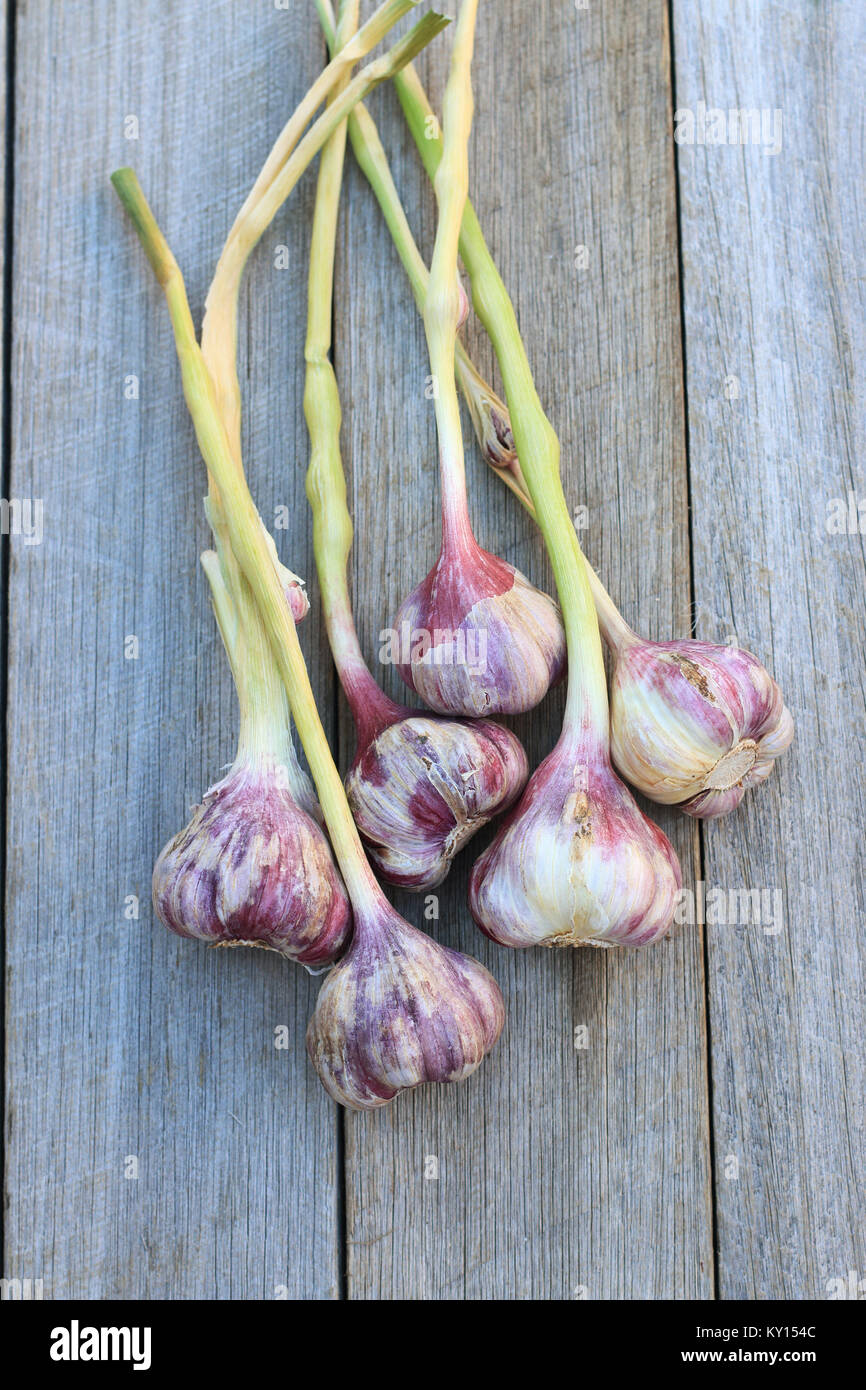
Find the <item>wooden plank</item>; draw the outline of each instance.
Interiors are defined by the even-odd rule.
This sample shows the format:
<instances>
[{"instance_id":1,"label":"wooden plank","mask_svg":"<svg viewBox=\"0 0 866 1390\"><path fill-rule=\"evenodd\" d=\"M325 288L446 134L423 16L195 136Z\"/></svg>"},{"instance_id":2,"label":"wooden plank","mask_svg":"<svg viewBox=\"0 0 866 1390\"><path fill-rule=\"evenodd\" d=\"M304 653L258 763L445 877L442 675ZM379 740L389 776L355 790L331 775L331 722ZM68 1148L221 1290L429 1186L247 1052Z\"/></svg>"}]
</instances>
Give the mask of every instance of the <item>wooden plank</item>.
<instances>
[{"instance_id":1,"label":"wooden plank","mask_svg":"<svg viewBox=\"0 0 866 1390\"><path fill-rule=\"evenodd\" d=\"M354 1298L710 1297L713 1290L702 951L699 931L685 927L647 954L510 952L482 941L465 907L468 869L484 838L465 854L440 895L439 937L474 953L494 970L506 996L509 1023L497 1051L465 1086L410 1094L382 1113L346 1120L348 1288ZM561 434L568 496L590 510L586 546L630 618L653 634L689 631L689 575L675 209L666 5L578 8L504 0L482 9L475 67L477 112L472 149L472 194L517 306L541 390ZM399 601L434 561L439 538L433 412L424 395L426 366L423 332L372 197L350 166L337 301L336 361L345 404L345 453L354 463L354 578L363 646L372 657ZM538 536L472 452L469 463L477 536L547 587L552 583ZM380 92L371 104L424 250L432 247L432 201L390 92ZM540 711L515 723L536 763L556 741L564 700L560 691ZM659 818L674 839L690 883L696 848L695 827L667 813ZM422 65L435 100L441 95L448 44L439 42ZM410 919L423 924L421 902L404 894L398 902ZM439 1180L424 1177L427 1156L439 1158ZM588 1049L573 1046L577 1026L588 1027ZM588 269L576 266L576 246L588 247ZM344 759L351 757L352 733L344 724ZM491 356L472 334L485 368Z\"/></svg>"},{"instance_id":2,"label":"wooden plank","mask_svg":"<svg viewBox=\"0 0 866 1390\"><path fill-rule=\"evenodd\" d=\"M257 1298L338 1296L337 1117L306 1062L302 1037L319 983L263 952L209 952L169 936L151 917L149 882L153 858L233 753L237 711L197 557L207 538L201 506L205 480L182 398L165 306L107 180L113 166L134 164L184 268L197 317L222 238L279 128L322 64L324 49L306 7L144 0L114 5L109 25L99 5L21 6L18 19L12 458L14 493L44 498L44 542L12 550L9 711L8 1208L6 1276L43 1279L45 1297ZM242 317L247 454L255 493L266 519L287 504L291 530L277 534L284 559L310 576L312 560L303 490L302 331L312 184L308 179L272 228L249 273ZM332 708L331 679L317 610L302 632L322 709ZM276 1050L273 1030L288 1024L290 1047ZM141 900L138 921L124 918L128 894ZM139 637L139 659L124 660L125 638ZM139 379L139 399L125 399L131 375ZM279 245L288 247L288 270L276 268Z\"/></svg>"},{"instance_id":3,"label":"wooden plank","mask_svg":"<svg viewBox=\"0 0 866 1390\"><path fill-rule=\"evenodd\" d=\"M866 14L856 0L674 6L677 106L700 117L699 101L728 110L767 110L766 143L782 138L776 154L753 143L679 146L696 599L700 637L735 637L768 661L798 722L796 745L766 787L706 834L706 885L778 892L779 910L751 923L708 928L720 1294L724 1297L822 1298L866 1269L862 1215L865 1078L862 1018L866 949L862 929L864 555L862 533L828 534L832 499L863 492L864 295L858 268L864 212L864 131L859 103L866 79Z\"/></svg>"},{"instance_id":4,"label":"wooden plank","mask_svg":"<svg viewBox=\"0 0 866 1390\"><path fill-rule=\"evenodd\" d=\"M0 65L0 313L4 327L4 344L6 337L5 275L6 271L6 165L8 84L7 67L11 57L9 52L8 15L6 0L0 0L0 45L2 49L2 61ZM0 428L6 417L6 382L4 372L0 377ZM3 597L4 575L0 572L0 601ZM7 469L8 460L4 458L2 468ZM2 612L5 613L5 600L2 604ZM5 640L2 646L5 652ZM6 478L4 470L4 486Z\"/></svg>"},{"instance_id":5,"label":"wooden plank","mask_svg":"<svg viewBox=\"0 0 866 1390\"><path fill-rule=\"evenodd\" d=\"M6 167L8 78L7 69L11 59L10 46L8 42L8 16L5 0L0 0L0 32L2 36L2 60L0 64L0 320L3 326L3 353L0 371L0 497L9 500L9 468L7 426L7 371L9 340L6 306L6 205ZM9 542L0 534L0 712L0 833L0 882L5 883L6 867L6 728L7 646L7 549ZM0 959L5 955L5 894L0 886ZM0 1218L0 1242L1 1244L5 1212Z\"/></svg>"}]
</instances>

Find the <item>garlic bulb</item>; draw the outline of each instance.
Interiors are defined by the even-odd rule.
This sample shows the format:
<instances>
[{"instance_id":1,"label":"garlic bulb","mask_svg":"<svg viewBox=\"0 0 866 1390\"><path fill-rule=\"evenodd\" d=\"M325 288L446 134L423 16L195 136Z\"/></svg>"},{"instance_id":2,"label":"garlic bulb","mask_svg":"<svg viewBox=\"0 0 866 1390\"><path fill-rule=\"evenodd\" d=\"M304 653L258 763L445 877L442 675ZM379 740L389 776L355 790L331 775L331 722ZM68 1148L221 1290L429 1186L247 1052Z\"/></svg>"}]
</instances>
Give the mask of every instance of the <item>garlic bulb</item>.
<instances>
[{"instance_id":1,"label":"garlic bulb","mask_svg":"<svg viewBox=\"0 0 866 1390\"><path fill-rule=\"evenodd\" d=\"M176 934L212 945L266 947L310 967L334 961L344 946L352 924L349 903L324 833L313 818L315 803L311 789L297 767L277 766L265 758L256 763L240 759L227 776L207 792L187 826L167 844L157 859L153 875L153 903L163 924Z\"/></svg>"},{"instance_id":2,"label":"garlic bulb","mask_svg":"<svg viewBox=\"0 0 866 1390\"><path fill-rule=\"evenodd\" d=\"M736 808L748 788L767 778L775 760L792 742L794 723L776 683L755 656L745 650L695 641L647 642L632 635L619 643L611 688L611 748L614 762L625 778L655 801L674 805L699 818L716 817Z\"/></svg>"},{"instance_id":3,"label":"garlic bulb","mask_svg":"<svg viewBox=\"0 0 866 1390\"><path fill-rule=\"evenodd\" d=\"M402 678L434 711L472 717L523 712L535 707L562 676L565 665L565 640L558 605L509 564L481 549L469 535L456 547L446 542L434 569L401 605L394 626L400 644L398 666Z\"/></svg>"},{"instance_id":4,"label":"garlic bulb","mask_svg":"<svg viewBox=\"0 0 866 1390\"><path fill-rule=\"evenodd\" d=\"M299 766L291 738L285 692L249 586L237 566L222 523L211 505L207 507L219 549L201 555L218 625L232 671L240 709L238 750L230 772L207 792L188 823L161 851L153 872L153 900L156 913L171 932L212 945L267 947L310 967L334 961L345 945L351 928L351 908L321 825L321 814L310 780ZM299 580L290 587L297 597L304 592Z\"/></svg>"},{"instance_id":5,"label":"garlic bulb","mask_svg":"<svg viewBox=\"0 0 866 1390\"><path fill-rule=\"evenodd\" d=\"M492 939L507 946L644 946L662 937L670 927L682 881L678 860L666 837L641 811L598 749L591 755L566 731L553 751L534 773L521 799L486 852L475 862L470 883L470 905L475 922Z\"/></svg>"},{"instance_id":6,"label":"garlic bulb","mask_svg":"<svg viewBox=\"0 0 866 1390\"><path fill-rule=\"evenodd\" d=\"M447 875L452 859L475 832L516 800L528 777L528 762L522 746L511 732L489 720L467 722L441 719L404 710L359 750L345 783L352 814L371 859L386 882L410 889L427 889L437 886Z\"/></svg>"},{"instance_id":7,"label":"garlic bulb","mask_svg":"<svg viewBox=\"0 0 866 1390\"><path fill-rule=\"evenodd\" d=\"M356 901L356 930L349 951L326 977L306 1034L309 1056L326 1090L339 1103L355 1110L374 1109L388 1103L398 1092L429 1082L457 1082L472 1073L499 1038L504 1022L504 1005L497 983L485 968L471 958L437 944L403 920L380 894L377 901L362 908Z\"/></svg>"}]
</instances>

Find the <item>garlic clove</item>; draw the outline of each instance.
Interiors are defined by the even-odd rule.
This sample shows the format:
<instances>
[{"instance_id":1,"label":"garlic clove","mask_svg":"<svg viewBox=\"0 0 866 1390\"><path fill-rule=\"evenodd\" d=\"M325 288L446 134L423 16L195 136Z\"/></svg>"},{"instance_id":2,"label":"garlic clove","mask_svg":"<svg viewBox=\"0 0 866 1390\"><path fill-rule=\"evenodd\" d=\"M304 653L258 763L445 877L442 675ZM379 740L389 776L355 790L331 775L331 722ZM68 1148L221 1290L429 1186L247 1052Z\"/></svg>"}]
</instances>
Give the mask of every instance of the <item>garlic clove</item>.
<instances>
[{"instance_id":1,"label":"garlic clove","mask_svg":"<svg viewBox=\"0 0 866 1390\"><path fill-rule=\"evenodd\" d=\"M739 804L745 788L766 778L773 761L790 745L795 727L777 685L755 656L745 650L692 641L653 643L634 639L621 647L611 686L611 750L615 766L629 782L657 802L681 805L689 814L707 817L722 815Z\"/></svg>"},{"instance_id":2,"label":"garlic clove","mask_svg":"<svg viewBox=\"0 0 866 1390\"><path fill-rule=\"evenodd\" d=\"M477 830L515 801L528 778L528 762L522 746L511 732L490 721L461 722L413 714L388 726L359 753L346 779L347 794L357 828L381 877L391 884L414 890L433 888L445 879L454 856Z\"/></svg>"},{"instance_id":3,"label":"garlic clove","mask_svg":"<svg viewBox=\"0 0 866 1390\"><path fill-rule=\"evenodd\" d=\"M474 919L484 933L501 944L511 946L643 946L661 938L671 925L682 878L677 857L663 832L645 817L611 767L598 758L586 764L569 739L565 737L534 773L522 797L493 842L475 864L470 881L470 905Z\"/></svg>"},{"instance_id":4,"label":"garlic clove","mask_svg":"<svg viewBox=\"0 0 866 1390\"><path fill-rule=\"evenodd\" d=\"M307 1031L307 1047L312 1062L326 1090L338 1103L355 1110L377 1109L405 1090L430 1082L460 1081L474 1071L499 1037L505 1020L501 991L488 971L470 957L438 945L408 924L383 900L375 920L357 930L348 953L327 975Z\"/></svg>"},{"instance_id":5,"label":"garlic clove","mask_svg":"<svg viewBox=\"0 0 866 1390\"><path fill-rule=\"evenodd\" d=\"M740 784L726 789L710 789L700 793L686 802L680 804L680 809L693 817L703 819L714 819L728 814L738 807L745 793L745 787Z\"/></svg>"},{"instance_id":6,"label":"garlic clove","mask_svg":"<svg viewBox=\"0 0 866 1390\"><path fill-rule=\"evenodd\" d=\"M565 639L558 605L506 562L476 547L456 559L445 549L430 574L401 605L395 624L400 653L398 668L403 679L435 712L471 717L522 713L536 706L564 672L566 658Z\"/></svg>"},{"instance_id":7,"label":"garlic clove","mask_svg":"<svg viewBox=\"0 0 866 1390\"><path fill-rule=\"evenodd\" d=\"M787 707L783 705L777 723L762 733L760 740L760 756L759 763L766 759L771 763L781 755L789 747L793 740L795 730L793 717ZM755 768L751 774L754 780Z\"/></svg>"},{"instance_id":8,"label":"garlic clove","mask_svg":"<svg viewBox=\"0 0 866 1390\"><path fill-rule=\"evenodd\" d=\"M757 785L764 781L769 776L773 769L774 762L771 758L764 761L755 763L743 780L742 786L744 790L750 786Z\"/></svg>"},{"instance_id":9,"label":"garlic clove","mask_svg":"<svg viewBox=\"0 0 866 1390\"><path fill-rule=\"evenodd\" d=\"M181 936L223 946L244 945L266 947L310 967L331 963L345 946L351 927L351 908L325 836L313 817L291 797L284 769L241 763L206 793L187 826L166 845L158 857L153 874L153 900L156 913L167 928Z\"/></svg>"}]
</instances>

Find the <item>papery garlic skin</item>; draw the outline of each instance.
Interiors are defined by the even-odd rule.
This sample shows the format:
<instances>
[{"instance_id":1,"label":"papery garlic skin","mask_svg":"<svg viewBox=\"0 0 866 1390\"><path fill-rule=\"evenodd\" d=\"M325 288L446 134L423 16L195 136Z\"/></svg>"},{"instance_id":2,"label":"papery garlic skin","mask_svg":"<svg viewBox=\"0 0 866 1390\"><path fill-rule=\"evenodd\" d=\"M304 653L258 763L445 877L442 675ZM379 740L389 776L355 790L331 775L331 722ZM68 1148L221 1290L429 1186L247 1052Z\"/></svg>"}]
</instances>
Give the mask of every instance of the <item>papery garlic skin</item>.
<instances>
[{"instance_id":1,"label":"papery garlic skin","mask_svg":"<svg viewBox=\"0 0 866 1390\"><path fill-rule=\"evenodd\" d=\"M293 575L288 580L284 580L283 587L293 618L296 624L302 621L307 615L309 611L309 600L303 581L297 580Z\"/></svg>"},{"instance_id":2,"label":"papery garlic skin","mask_svg":"<svg viewBox=\"0 0 866 1390\"><path fill-rule=\"evenodd\" d=\"M748 788L767 778L775 760L791 743L795 726L776 683L755 656L742 649L692 641L656 643L636 639L622 644L611 683L611 750L614 763L624 778L657 803L674 804L695 817L711 818L734 810Z\"/></svg>"},{"instance_id":3,"label":"papery garlic skin","mask_svg":"<svg viewBox=\"0 0 866 1390\"><path fill-rule=\"evenodd\" d=\"M310 606L305 581L282 563L279 559L273 537L259 516L262 535L278 575L285 596L296 625L307 616ZM205 508L212 525L220 529L219 518L210 504L209 499L205 499Z\"/></svg>"},{"instance_id":4,"label":"papery garlic skin","mask_svg":"<svg viewBox=\"0 0 866 1390\"><path fill-rule=\"evenodd\" d=\"M307 1051L325 1089L339 1104L358 1111L379 1108L404 1090L427 1083L460 1081L472 1073L497 1041L504 1023L504 1005L498 985L486 969L467 955L442 947L411 926L383 898L375 920L356 930L349 952L325 978L307 1033Z\"/></svg>"},{"instance_id":5,"label":"papery garlic skin","mask_svg":"<svg viewBox=\"0 0 866 1390\"><path fill-rule=\"evenodd\" d=\"M472 366L471 362L465 358L457 360L457 373L471 417L476 436L485 461L497 470L514 468L517 463L517 453L507 407L486 384Z\"/></svg>"},{"instance_id":6,"label":"papery garlic skin","mask_svg":"<svg viewBox=\"0 0 866 1390\"><path fill-rule=\"evenodd\" d=\"M162 849L153 872L153 903L161 922L174 933L212 945L263 946L310 967L331 963L345 946L351 929L351 908L325 836L311 813L319 810L301 769L265 763L240 762L206 794L187 825Z\"/></svg>"},{"instance_id":7,"label":"papery garlic skin","mask_svg":"<svg viewBox=\"0 0 866 1390\"><path fill-rule=\"evenodd\" d=\"M397 666L404 681L436 712L471 717L520 713L532 709L562 676L567 656L559 606L505 561L475 546L457 561L444 549L431 573L401 605L395 624L400 656Z\"/></svg>"},{"instance_id":8,"label":"papery garlic skin","mask_svg":"<svg viewBox=\"0 0 866 1390\"><path fill-rule=\"evenodd\" d=\"M452 860L469 838L495 815L511 807L528 779L528 762L521 744L511 732L487 719L468 722L439 719L419 713L390 724L360 751L346 779L346 790L355 823L379 875L391 884L418 891L435 887L446 877Z\"/></svg>"},{"instance_id":9,"label":"papery garlic skin","mask_svg":"<svg viewBox=\"0 0 866 1390\"><path fill-rule=\"evenodd\" d=\"M597 757L587 764L565 736L534 773L523 796L486 852L475 862L470 883L470 907L475 921L486 935L505 946L645 946L665 935L672 922L682 881L678 859L663 832L645 817L611 767Z\"/></svg>"}]
</instances>

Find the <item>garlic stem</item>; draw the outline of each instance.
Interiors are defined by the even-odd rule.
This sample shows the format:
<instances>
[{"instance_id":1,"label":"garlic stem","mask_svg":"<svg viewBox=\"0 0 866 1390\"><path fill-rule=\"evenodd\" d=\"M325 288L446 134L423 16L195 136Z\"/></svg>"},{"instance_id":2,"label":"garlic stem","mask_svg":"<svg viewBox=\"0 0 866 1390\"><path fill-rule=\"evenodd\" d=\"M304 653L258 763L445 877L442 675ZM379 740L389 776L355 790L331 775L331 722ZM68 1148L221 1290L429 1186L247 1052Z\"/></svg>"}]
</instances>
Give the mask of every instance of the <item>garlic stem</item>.
<instances>
[{"instance_id":1,"label":"garlic stem","mask_svg":"<svg viewBox=\"0 0 866 1390\"><path fill-rule=\"evenodd\" d=\"M639 641L638 637L619 612L614 602L594 569L584 557L584 563L595 606L600 629L605 642L614 654L618 654L627 647Z\"/></svg>"},{"instance_id":2,"label":"garlic stem","mask_svg":"<svg viewBox=\"0 0 866 1390\"><path fill-rule=\"evenodd\" d=\"M597 573L584 555L583 559L602 637L613 652L618 653L626 647L638 641L638 637L620 613ZM537 521L536 510L516 455L514 461L501 468L494 467L494 471L511 490L532 518ZM471 397L467 391L467 398L471 400L483 395L486 385L471 360L467 358L468 367L478 380Z\"/></svg>"},{"instance_id":3,"label":"garlic stem","mask_svg":"<svg viewBox=\"0 0 866 1390\"><path fill-rule=\"evenodd\" d=\"M460 235L460 253L471 281L474 306L492 341L498 358L511 414L512 427L523 472L552 564L562 609L569 654L569 682L564 727L571 732L589 731L604 750L608 745L608 702L600 635L588 575L562 487L559 467L560 445L538 396L510 297L492 259L471 202L466 199ZM444 159L443 140L415 70L409 66L394 80L399 98L423 162L434 184Z\"/></svg>"},{"instance_id":4,"label":"garlic stem","mask_svg":"<svg viewBox=\"0 0 866 1390\"><path fill-rule=\"evenodd\" d=\"M218 539L216 551L205 551L200 558L209 584L218 626L229 661L237 694L240 714L237 760L259 764L266 758L289 769L294 761L290 740L286 697L267 637L247 583L238 570L229 546Z\"/></svg>"},{"instance_id":5,"label":"garlic stem","mask_svg":"<svg viewBox=\"0 0 866 1390\"><path fill-rule=\"evenodd\" d=\"M335 90L344 91L350 70L373 49L402 16L415 7L419 0L386 0L356 35L334 57L314 83L281 132L231 228L207 296L202 329L202 350L217 391L217 402L225 422L233 452L240 461L241 399L235 364L237 332L237 298L242 274L248 256L301 172L306 168L322 141L298 162L296 178L292 179L264 222L260 221L258 212L269 189L283 171L303 132L318 107ZM307 141L319 125L318 121L307 135Z\"/></svg>"},{"instance_id":6,"label":"garlic stem","mask_svg":"<svg viewBox=\"0 0 866 1390\"><path fill-rule=\"evenodd\" d=\"M312 449L305 487L313 514L314 548L327 629L334 660L357 727L360 744L368 742L402 710L385 696L364 661L353 617L346 570L353 538L353 527L346 500L346 484L340 446L342 416L338 385L331 361L334 258L340 193L345 151L346 123L334 132L321 154L312 231L308 288L308 323L305 349L306 371L304 407ZM337 52L359 6L355 3L345 6L337 33L331 30L331 46ZM340 95L340 85L334 89L334 99Z\"/></svg>"},{"instance_id":7,"label":"garlic stem","mask_svg":"<svg viewBox=\"0 0 866 1390\"><path fill-rule=\"evenodd\" d=\"M620 613L597 573L584 555L583 559L602 637L613 652L617 653L640 639ZM506 468L494 469L518 499L532 518L537 521L536 511L518 461Z\"/></svg>"},{"instance_id":8,"label":"garlic stem","mask_svg":"<svg viewBox=\"0 0 866 1390\"><path fill-rule=\"evenodd\" d=\"M357 35L350 35L341 55L327 66L285 126L234 223L218 263L207 299L202 329L202 353L216 391L218 407L225 422L233 458L243 476L240 427L241 403L237 366L237 303L241 277L249 254L319 149L342 121L333 104L312 126L298 148L294 148L306 124L323 99L336 89L347 101L346 109L416 54L448 21L428 14L396 45L349 84L347 79L353 65L363 57L405 13L416 6L418 0L386 0ZM209 471L210 516L218 522L224 503ZM275 547L267 536L274 564L278 564Z\"/></svg>"},{"instance_id":9,"label":"garlic stem","mask_svg":"<svg viewBox=\"0 0 866 1390\"><path fill-rule=\"evenodd\" d=\"M472 539L466 491L464 448L455 375L455 361L460 305L457 277L458 246L461 224L468 193L468 145L473 113L471 65L478 0L464 0L457 23L443 107L445 133L441 161L434 183L439 215L424 311L424 321L434 387L434 399L439 445L443 516L443 547L463 548Z\"/></svg>"},{"instance_id":10,"label":"garlic stem","mask_svg":"<svg viewBox=\"0 0 866 1390\"><path fill-rule=\"evenodd\" d=\"M412 233L375 123L363 103L358 103L348 118L349 137L356 161L367 179L376 197L409 280L418 309L423 314L429 280L429 272ZM507 422L507 407L481 375L458 336L456 347L456 376L480 439L482 430L481 419L485 406L492 406ZM502 480L516 495L534 518L535 513L515 451L511 450L507 458L491 462ZM334 21L330 0L315 0L326 39L333 53Z\"/></svg>"},{"instance_id":11,"label":"garlic stem","mask_svg":"<svg viewBox=\"0 0 866 1390\"><path fill-rule=\"evenodd\" d=\"M348 132L355 159L368 181L378 201L409 280L418 309L423 314L429 282L429 271L416 243L400 199L376 125L365 105L359 101L348 118ZM495 395L474 367L459 337L456 346L458 382L468 399L473 389L479 389L495 399ZM317 10L330 51L334 52L334 20L330 0L316 0Z\"/></svg>"},{"instance_id":12,"label":"garlic stem","mask_svg":"<svg viewBox=\"0 0 866 1390\"><path fill-rule=\"evenodd\" d=\"M364 105L359 102L348 119L348 131L355 158L374 192L409 280L419 311L423 312L429 281L429 273L411 230L375 123ZM456 349L456 376L477 428L480 404L491 401L507 420L507 408L481 375L458 337ZM601 632L606 642L615 650L635 639L635 635L620 614L598 576L584 557ZM412 68L408 68L394 80L399 93L401 81L408 90L400 95L414 132L418 128L425 143L436 143L430 134L439 128L427 118L433 114ZM516 452L504 466L495 466L494 470L535 520L536 513ZM334 23L330 0L315 0L325 36L332 53L334 42ZM420 100L425 103L424 120L416 126ZM431 159L428 172L434 167Z\"/></svg>"},{"instance_id":13,"label":"garlic stem","mask_svg":"<svg viewBox=\"0 0 866 1390\"><path fill-rule=\"evenodd\" d=\"M123 168L112 175L112 182L132 220L168 304L182 376L184 394L202 455L225 504L225 521L231 548L249 584L267 631L289 704L314 780L326 826L356 914L376 910L383 897L364 854L320 720L294 624L261 524L242 471L238 468L217 403L216 391L199 347L180 269L149 207L133 170Z\"/></svg>"}]
</instances>

